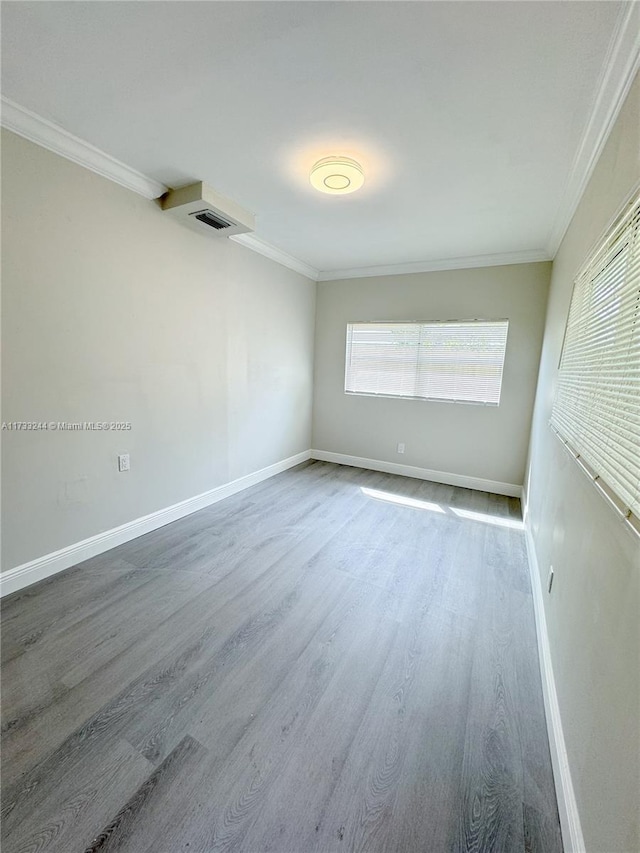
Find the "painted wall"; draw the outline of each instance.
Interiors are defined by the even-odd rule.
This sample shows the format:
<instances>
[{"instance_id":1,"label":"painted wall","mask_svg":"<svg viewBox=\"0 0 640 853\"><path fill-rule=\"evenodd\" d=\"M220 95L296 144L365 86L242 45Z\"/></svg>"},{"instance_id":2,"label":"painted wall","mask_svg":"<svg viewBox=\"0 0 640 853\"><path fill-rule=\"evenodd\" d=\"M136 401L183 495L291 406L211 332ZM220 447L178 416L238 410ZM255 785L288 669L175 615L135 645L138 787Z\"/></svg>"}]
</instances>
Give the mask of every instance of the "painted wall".
<instances>
[{"instance_id":1,"label":"painted wall","mask_svg":"<svg viewBox=\"0 0 640 853\"><path fill-rule=\"evenodd\" d=\"M554 262L532 433L528 481L528 514L544 588L550 563L555 571L552 595L545 594L545 609L554 671L571 772L588 853L629 853L640 850L639 804L640 791L640 540L627 529L548 427L554 389L574 277L640 177L640 77L633 85Z\"/></svg>"},{"instance_id":2,"label":"painted wall","mask_svg":"<svg viewBox=\"0 0 640 853\"><path fill-rule=\"evenodd\" d=\"M149 201L6 131L2 134L3 421L130 421L131 432L2 432L3 569L7 569L202 492L310 448L315 283L226 239L216 240L192 232L164 215L156 202ZM117 453L131 453L131 472L117 473Z\"/></svg>"},{"instance_id":3,"label":"painted wall","mask_svg":"<svg viewBox=\"0 0 640 853\"><path fill-rule=\"evenodd\" d=\"M550 263L530 264L346 280L318 283L313 439L315 449L397 463L466 476L519 485L523 483L544 322L550 272ZM471 318L510 319L500 407L344 395L345 334L347 322L361 320L438 320ZM398 442L405 442L406 450L402 456L396 452Z\"/></svg>"}]
</instances>

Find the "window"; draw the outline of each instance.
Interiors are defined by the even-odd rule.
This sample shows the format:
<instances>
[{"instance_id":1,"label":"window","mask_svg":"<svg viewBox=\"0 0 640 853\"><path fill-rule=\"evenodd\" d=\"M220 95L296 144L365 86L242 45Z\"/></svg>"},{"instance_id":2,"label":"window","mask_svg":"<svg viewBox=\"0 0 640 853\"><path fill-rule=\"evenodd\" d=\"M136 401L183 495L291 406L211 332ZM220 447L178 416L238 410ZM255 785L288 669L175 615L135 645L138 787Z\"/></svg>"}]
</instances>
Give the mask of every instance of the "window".
<instances>
[{"instance_id":1,"label":"window","mask_svg":"<svg viewBox=\"0 0 640 853\"><path fill-rule=\"evenodd\" d=\"M499 405L508 326L508 320L490 321L473 320L440 322L383 322L349 323L347 327L345 393Z\"/></svg>"},{"instance_id":2,"label":"window","mask_svg":"<svg viewBox=\"0 0 640 853\"><path fill-rule=\"evenodd\" d=\"M612 492L626 515L640 516L640 197L628 208L575 280L557 381L556 393L551 418L551 425L588 470L594 479L604 481L605 492Z\"/></svg>"}]
</instances>

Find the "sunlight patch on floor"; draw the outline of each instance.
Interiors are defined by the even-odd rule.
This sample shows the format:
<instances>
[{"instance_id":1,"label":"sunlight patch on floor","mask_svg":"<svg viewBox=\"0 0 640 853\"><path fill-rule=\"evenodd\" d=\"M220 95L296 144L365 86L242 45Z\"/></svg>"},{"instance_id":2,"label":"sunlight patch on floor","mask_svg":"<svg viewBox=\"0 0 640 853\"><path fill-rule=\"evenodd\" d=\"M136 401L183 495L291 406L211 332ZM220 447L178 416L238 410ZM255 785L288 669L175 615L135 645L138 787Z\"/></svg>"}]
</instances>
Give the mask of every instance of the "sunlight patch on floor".
<instances>
[{"instance_id":1,"label":"sunlight patch on floor","mask_svg":"<svg viewBox=\"0 0 640 853\"><path fill-rule=\"evenodd\" d=\"M468 520L477 521L488 524L510 528L512 529L523 530L523 522L518 519L493 515L474 511L448 507L448 510L457 516Z\"/></svg>"},{"instance_id":2,"label":"sunlight patch on floor","mask_svg":"<svg viewBox=\"0 0 640 853\"><path fill-rule=\"evenodd\" d=\"M403 496L391 493L363 487L361 487L362 493L374 499L409 507L419 509L427 510L444 514L445 510L440 505Z\"/></svg>"},{"instance_id":3,"label":"sunlight patch on floor","mask_svg":"<svg viewBox=\"0 0 640 853\"><path fill-rule=\"evenodd\" d=\"M449 506L444 507L439 504L420 500L384 491L361 487L361 492L367 497L410 508L430 511L442 514L448 514L463 519L518 530L524 530L523 522L519 519L494 515L470 510L461 509Z\"/></svg>"}]
</instances>

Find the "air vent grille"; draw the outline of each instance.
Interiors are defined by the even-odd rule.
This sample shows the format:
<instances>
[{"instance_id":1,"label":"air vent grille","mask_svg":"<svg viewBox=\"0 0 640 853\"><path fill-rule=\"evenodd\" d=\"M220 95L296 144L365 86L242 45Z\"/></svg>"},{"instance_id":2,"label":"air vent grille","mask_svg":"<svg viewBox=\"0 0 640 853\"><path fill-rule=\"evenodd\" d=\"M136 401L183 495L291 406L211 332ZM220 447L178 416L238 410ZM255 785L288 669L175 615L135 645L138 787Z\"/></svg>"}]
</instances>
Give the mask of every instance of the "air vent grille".
<instances>
[{"instance_id":1,"label":"air vent grille","mask_svg":"<svg viewBox=\"0 0 640 853\"><path fill-rule=\"evenodd\" d=\"M220 230L231 227L233 223L223 219L210 210L207 209L199 211L189 214L189 215L194 217L201 222L217 230Z\"/></svg>"},{"instance_id":2,"label":"air vent grille","mask_svg":"<svg viewBox=\"0 0 640 853\"><path fill-rule=\"evenodd\" d=\"M189 185L168 191L162 199L162 209L201 235L205 233L210 238L226 238L253 231L255 227L255 218L252 214L233 201L219 194L203 182L197 182Z\"/></svg>"}]
</instances>

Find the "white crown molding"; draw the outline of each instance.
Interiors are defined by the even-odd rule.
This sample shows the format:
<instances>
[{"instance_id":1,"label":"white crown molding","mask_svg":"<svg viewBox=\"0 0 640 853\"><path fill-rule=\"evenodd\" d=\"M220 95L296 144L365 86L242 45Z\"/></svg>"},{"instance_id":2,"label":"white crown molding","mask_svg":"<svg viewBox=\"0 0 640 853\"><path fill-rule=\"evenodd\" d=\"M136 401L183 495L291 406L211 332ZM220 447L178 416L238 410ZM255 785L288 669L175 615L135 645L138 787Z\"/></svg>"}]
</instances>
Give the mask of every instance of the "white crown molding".
<instances>
[{"instance_id":1,"label":"white crown molding","mask_svg":"<svg viewBox=\"0 0 640 853\"><path fill-rule=\"evenodd\" d=\"M133 169L87 142L77 137L55 124L3 96L1 100L0 122L3 127L57 154L149 199L157 198L166 192L167 188L162 184Z\"/></svg>"},{"instance_id":2,"label":"white crown molding","mask_svg":"<svg viewBox=\"0 0 640 853\"><path fill-rule=\"evenodd\" d=\"M537 262L553 259L563 238L640 65L640 2L630 2L623 7L617 28L612 40L591 114L575 157L546 249L442 259L418 262L320 271L251 234L237 235L234 239L242 245L315 281L330 281L342 279L406 274ZM157 198L167 192L167 187L121 162L57 125L3 96L1 100L0 125L60 155L149 199Z\"/></svg>"},{"instance_id":3,"label":"white crown molding","mask_svg":"<svg viewBox=\"0 0 640 853\"><path fill-rule=\"evenodd\" d=\"M165 185L133 169L61 127L3 96L0 100L0 124L7 129L47 149L148 199L156 199L169 190ZM287 267L315 281L318 277L318 271L309 265L250 234L242 234L231 238L250 249Z\"/></svg>"},{"instance_id":4,"label":"white crown molding","mask_svg":"<svg viewBox=\"0 0 640 853\"><path fill-rule=\"evenodd\" d=\"M355 278L398 275L416 273L496 266L531 263L551 260L549 254L544 250L529 250L531 251L512 252L454 258L417 262L322 271L319 274L318 281L330 281Z\"/></svg>"},{"instance_id":5,"label":"white crown molding","mask_svg":"<svg viewBox=\"0 0 640 853\"><path fill-rule=\"evenodd\" d=\"M548 243L549 256L554 258L562 241L635 77L640 67L640 2L629 2L623 6L616 30L613 36L602 72L590 117L587 123L568 178Z\"/></svg>"},{"instance_id":6,"label":"white crown molding","mask_svg":"<svg viewBox=\"0 0 640 853\"><path fill-rule=\"evenodd\" d=\"M307 450L203 493L96 535L6 571L0 575L0 597L8 595L124 543L209 506L301 463L310 459L310 451Z\"/></svg>"},{"instance_id":7,"label":"white crown molding","mask_svg":"<svg viewBox=\"0 0 640 853\"><path fill-rule=\"evenodd\" d=\"M254 235L254 234L243 234L231 236L230 239L276 262L301 274L314 281L317 281L320 274L318 270L295 257L262 240Z\"/></svg>"}]
</instances>

